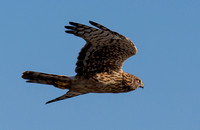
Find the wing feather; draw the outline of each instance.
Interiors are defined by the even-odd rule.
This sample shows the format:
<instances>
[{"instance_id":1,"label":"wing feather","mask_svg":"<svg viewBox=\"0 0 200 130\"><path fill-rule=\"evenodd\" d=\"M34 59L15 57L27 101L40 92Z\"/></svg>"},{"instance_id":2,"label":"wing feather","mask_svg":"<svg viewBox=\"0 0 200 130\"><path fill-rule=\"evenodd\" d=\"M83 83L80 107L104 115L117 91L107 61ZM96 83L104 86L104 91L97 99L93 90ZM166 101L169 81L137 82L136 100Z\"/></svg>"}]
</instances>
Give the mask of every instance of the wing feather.
<instances>
[{"instance_id":1,"label":"wing feather","mask_svg":"<svg viewBox=\"0 0 200 130\"><path fill-rule=\"evenodd\" d=\"M58 101L63 100L69 98L70 98L84 94L85 93L81 93L72 91L68 91L67 93L61 96L47 102L45 103L47 104Z\"/></svg>"},{"instance_id":2,"label":"wing feather","mask_svg":"<svg viewBox=\"0 0 200 130\"><path fill-rule=\"evenodd\" d=\"M97 27L98 28L95 28L85 25L73 22L69 22L70 26L65 26L66 30L66 33L70 33L80 37L86 40L87 43L85 45L81 50L79 54L77 63L75 64L77 65L76 70L78 76L80 76L104 72L112 73L113 71L118 72L122 72L122 68L123 64L124 61L131 56L136 54L137 50L134 44L126 37L103 26L99 24L92 21L90 21L91 24Z\"/></svg>"}]
</instances>

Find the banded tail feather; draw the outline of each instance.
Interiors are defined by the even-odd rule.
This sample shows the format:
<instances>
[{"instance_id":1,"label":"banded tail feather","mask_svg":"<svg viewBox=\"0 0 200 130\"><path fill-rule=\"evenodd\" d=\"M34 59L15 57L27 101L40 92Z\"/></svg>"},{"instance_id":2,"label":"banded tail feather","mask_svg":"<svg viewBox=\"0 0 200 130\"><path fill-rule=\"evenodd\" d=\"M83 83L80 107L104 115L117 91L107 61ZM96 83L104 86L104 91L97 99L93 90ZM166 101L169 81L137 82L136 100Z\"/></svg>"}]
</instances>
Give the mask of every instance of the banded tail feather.
<instances>
[{"instance_id":1,"label":"banded tail feather","mask_svg":"<svg viewBox=\"0 0 200 130\"><path fill-rule=\"evenodd\" d=\"M71 84L73 80L74 79L67 76L59 75L49 74L38 72L28 71L24 71L22 77L23 79L27 79L27 81L25 82L32 83L37 83L44 84L53 85L58 88L63 89L69 89L71 88ZM47 104L57 101L73 97L84 94L85 93L76 92L69 90L67 93L61 96L47 102L45 103Z\"/></svg>"},{"instance_id":2,"label":"banded tail feather","mask_svg":"<svg viewBox=\"0 0 200 130\"><path fill-rule=\"evenodd\" d=\"M31 83L37 83L42 84L53 85L58 88L63 89L69 89L73 79L69 77L61 75L57 75L44 73L31 71L27 71L23 72L22 78L24 79L28 79L27 80L26 82Z\"/></svg>"}]
</instances>

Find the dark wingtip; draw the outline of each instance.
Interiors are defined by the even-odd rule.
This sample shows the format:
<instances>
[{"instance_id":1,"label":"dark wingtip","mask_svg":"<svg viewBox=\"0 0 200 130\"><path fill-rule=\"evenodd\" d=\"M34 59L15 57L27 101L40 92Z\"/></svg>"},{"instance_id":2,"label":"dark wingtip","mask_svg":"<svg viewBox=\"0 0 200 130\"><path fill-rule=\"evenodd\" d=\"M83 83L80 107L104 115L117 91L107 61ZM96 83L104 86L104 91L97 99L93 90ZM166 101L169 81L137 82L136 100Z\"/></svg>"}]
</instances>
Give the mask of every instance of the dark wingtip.
<instances>
[{"instance_id":1,"label":"dark wingtip","mask_svg":"<svg viewBox=\"0 0 200 130\"><path fill-rule=\"evenodd\" d=\"M78 26L78 23L73 22L69 22L70 25Z\"/></svg>"},{"instance_id":2,"label":"dark wingtip","mask_svg":"<svg viewBox=\"0 0 200 130\"><path fill-rule=\"evenodd\" d=\"M89 23L95 26L96 24L97 26L97 23L93 21L89 21Z\"/></svg>"},{"instance_id":3,"label":"dark wingtip","mask_svg":"<svg viewBox=\"0 0 200 130\"><path fill-rule=\"evenodd\" d=\"M51 101L48 101L44 104L48 104L54 102L54 100L49 100Z\"/></svg>"},{"instance_id":4,"label":"dark wingtip","mask_svg":"<svg viewBox=\"0 0 200 130\"><path fill-rule=\"evenodd\" d=\"M44 104L47 104L52 103L49 101Z\"/></svg>"},{"instance_id":5,"label":"dark wingtip","mask_svg":"<svg viewBox=\"0 0 200 130\"><path fill-rule=\"evenodd\" d=\"M74 29L74 27L72 26L65 26L66 29Z\"/></svg>"},{"instance_id":6,"label":"dark wingtip","mask_svg":"<svg viewBox=\"0 0 200 130\"><path fill-rule=\"evenodd\" d=\"M64 31L67 33L73 34L73 31L69 30Z\"/></svg>"}]
</instances>

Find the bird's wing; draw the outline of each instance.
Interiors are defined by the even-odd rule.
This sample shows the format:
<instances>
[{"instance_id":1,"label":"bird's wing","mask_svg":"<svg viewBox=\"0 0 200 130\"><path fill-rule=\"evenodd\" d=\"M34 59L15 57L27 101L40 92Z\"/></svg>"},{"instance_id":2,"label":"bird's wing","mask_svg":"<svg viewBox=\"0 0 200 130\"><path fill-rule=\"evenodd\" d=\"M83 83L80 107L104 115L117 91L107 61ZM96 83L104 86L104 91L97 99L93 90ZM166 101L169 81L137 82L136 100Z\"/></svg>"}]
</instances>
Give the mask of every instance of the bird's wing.
<instances>
[{"instance_id":1,"label":"bird's wing","mask_svg":"<svg viewBox=\"0 0 200 130\"><path fill-rule=\"evenodd\" d=\"M81 93L72 91L68 91L67 93L61 96L47 102L45 103L48 104L56 101L63 100L69 98L70 98L84 94L85 93Z\"/></svg>"},{"instance_id":2,"label":"bird's wing","mask_svg":"<svg viewBox=\"0 0 200 130\"><path fill-rule=\"evenodd\" d=\"M81 50L79 54L77 64L76 62L77 67L76 68L77 76L79 76L98 73L105 72L112 73L113 71L116 72L121 72L122 70L122 66L124 61L131 56L136 54L137 50L135 46L128 38L101 25L97 23L90 21L90 25L91 24L97 27L98 28L95 28L85 25L77 23L71 22L68 23L72 25L70 26L65 26L66 30L66 33L70 33L80 37L86 40L87 43L85 45Z\"/></svg>"}]
</instances>

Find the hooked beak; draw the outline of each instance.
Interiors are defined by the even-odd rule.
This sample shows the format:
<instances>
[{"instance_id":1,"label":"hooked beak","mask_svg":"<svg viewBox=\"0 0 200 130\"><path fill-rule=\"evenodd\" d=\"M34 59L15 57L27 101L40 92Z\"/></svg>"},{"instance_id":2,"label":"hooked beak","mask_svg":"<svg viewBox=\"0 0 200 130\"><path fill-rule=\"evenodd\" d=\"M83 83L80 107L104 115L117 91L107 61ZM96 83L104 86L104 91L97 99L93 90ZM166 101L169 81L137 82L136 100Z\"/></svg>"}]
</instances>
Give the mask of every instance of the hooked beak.
<instances>
[{"instance_id":1,"label":"hooked beak","mask_svg":"<svg viewBox=\"0 0 200 130\"><path fill-rule=\"evenodd\" d=\"M144 85L142 81L141 84L142 85L138 86L144 89Z\"/></svg>"}]
</instances>

